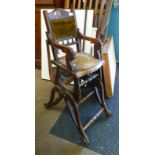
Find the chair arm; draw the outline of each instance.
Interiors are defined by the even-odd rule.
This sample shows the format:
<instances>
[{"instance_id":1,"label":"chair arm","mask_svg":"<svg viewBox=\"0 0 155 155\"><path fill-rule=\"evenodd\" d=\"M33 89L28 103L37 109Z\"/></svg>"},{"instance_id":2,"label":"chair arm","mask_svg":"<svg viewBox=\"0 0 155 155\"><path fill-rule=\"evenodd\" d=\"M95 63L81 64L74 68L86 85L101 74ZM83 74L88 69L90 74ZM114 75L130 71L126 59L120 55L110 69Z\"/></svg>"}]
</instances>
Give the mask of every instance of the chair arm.
<instances>
[{"instance_id":1,"label":"chair arm","mask_svg":"<svg viewBox=\"0 0 155 155\"><path fill-rule=\"evenodd\" d=\"M102 42L100 42L102 41L96 38L90 37L83 35L79 32L79 35L78 35L80 39L83 39L92 42L90 43L94 43L95 47L94 45L94 57L98 59L101 59L101 53L103 46Z\"/></svg>"},{"instance_id":2,"label":"chair arm","mask_svg":"<svg viewBox=\"0 0 155 155\"><path fill-rule=\"evenodd\" d=\"M83 35L84 34L79 33L79 38L85 40L90 41L92 43L96 44L100 42L97 38L95 38Z\"/></svg>"},{"instance_id":3,"label":"chair arm","mask_svg":"<svg viewBox=\"0 0 155 155\"><path fill-rule=\"evenodd\" d=\"M72 49L73 48L71 48L67 46L65 46L61 44L51 41L48 40L48 43L52 46L58 49L62 50L62 52L66 53L66 54L68 57L69 58L72 60L74 59L76 55L75 54Z\"/></svg>"},{"instance_id":4,"label":"chair arm","mask_svg":"<svg viewBox=\"0 0 155 155\"><path fill-rule=\"evenodd\" d=\"M76 54L74 53L72 48L68 47L58 43L54 42L50 40L48 40L48 44L52 45L51 46L56 48L62 50L62 52L63 52L66 54L65 58L66 56L66 61L67 69L70 69L68 70L73 71L72 64L72 60L74 60L76 56Z\"/></svg>"}]
</instances>

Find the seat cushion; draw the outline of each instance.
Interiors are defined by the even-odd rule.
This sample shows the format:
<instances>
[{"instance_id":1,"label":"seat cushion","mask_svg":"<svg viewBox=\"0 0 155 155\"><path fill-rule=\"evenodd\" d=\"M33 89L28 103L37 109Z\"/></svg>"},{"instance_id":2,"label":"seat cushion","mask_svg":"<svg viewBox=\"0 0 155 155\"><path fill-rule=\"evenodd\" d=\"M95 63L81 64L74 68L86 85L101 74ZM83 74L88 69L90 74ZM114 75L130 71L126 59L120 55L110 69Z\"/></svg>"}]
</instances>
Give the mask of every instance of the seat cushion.
<instances>
[{"instance_id":1,"label":"seat cushion","mask_svg":"<svg viewBox=\"0 0 155 155\"><path fill-rule=\"evenodd\" d=\"M76 54L76 58L72 61L73 65L73 69L76 71L82 71L90 69L96 66L103 61L101 60L99 60L94 57L91 55L84 53L80 52L82 53L77 52ZM66 65L66 62L65 57L61 57L63 58L60 58L60 63L63 63L61 64Z\"/></svg>"}]
</instances>

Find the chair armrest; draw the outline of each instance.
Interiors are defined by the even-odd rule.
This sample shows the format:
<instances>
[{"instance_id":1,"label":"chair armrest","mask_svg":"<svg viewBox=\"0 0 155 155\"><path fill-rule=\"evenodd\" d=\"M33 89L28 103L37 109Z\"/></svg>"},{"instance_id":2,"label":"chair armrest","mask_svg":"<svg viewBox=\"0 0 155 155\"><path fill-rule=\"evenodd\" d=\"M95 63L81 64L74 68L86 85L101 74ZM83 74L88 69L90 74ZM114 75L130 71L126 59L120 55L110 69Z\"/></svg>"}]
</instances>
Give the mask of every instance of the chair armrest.
<instances>
[{"instance_id":1,"label":"chair armrest","mask_svg":"<svg viewBox=\"0 0 155 155\"><path fill-rule=\"evenodd\" d=\"M89 42L96 44L101 42L96 38L86 36L80 33L79 34L79 38L84 40L91 41Z\"/></svg>"},{"instance_id":2,"label":"chair armrest","mask_svg":"<svg viewBox=\"0 0 155 155\"><path fill-rule=\"evenodd\" d=\"M72 49L72 48L69 47L55 42L51 41L48 40L48 43L52 46L58 49L62 50L62 52L66 53L66 54L72 61L74 59L76 55L75 54Z\"/></svg>"},{"instance_id":3,"label":"chair armrest","mask_svg":"<svg viewBox=\"0 0 155 155\"><path fill-rule=\"evenodd\" d=\"M92 42L90 43L94 43L95 47L94 45L94 57L98 59L101 59L101 53L103 45L101 41L102 40L100 40L96 38L90 37L83 35L79 32L78 35L80 39L83 39Z\"/></svg>"},{"instance_id":4,"label":"chair armrest","mask_svg":"<svg viewBox=\"0 0 155 155\"><path fill-rule=\"evenodd\" d=\"M50 40L47 40L47 43L53 47L57 48L58 49L62 50L62 53L63 51L66 55L65 58L66 56L66 61L67 69L71 71L73 71L72 62L72 60L74 60L76 56L76 54L74 53L72 48L68 47L58 43L54 42Z\"/></svg>"}]
</instances>

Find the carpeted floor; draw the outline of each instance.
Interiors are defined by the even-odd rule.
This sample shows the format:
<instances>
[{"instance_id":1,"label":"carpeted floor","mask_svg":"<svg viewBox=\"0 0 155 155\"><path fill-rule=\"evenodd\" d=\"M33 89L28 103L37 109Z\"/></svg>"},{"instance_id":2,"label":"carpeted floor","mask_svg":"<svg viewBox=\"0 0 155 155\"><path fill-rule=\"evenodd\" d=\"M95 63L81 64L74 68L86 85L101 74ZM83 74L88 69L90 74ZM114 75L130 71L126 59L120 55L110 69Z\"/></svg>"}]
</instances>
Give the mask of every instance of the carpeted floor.
<instances>
[{"instance_id":1,"label":"carpeted floor","mask_svg":"<svg viewBox=\"0 0 155 155\"><path fill-rule=\"evenodd\" d=\"M96 152L100 153L104 155L118 155L119 153L119 84L118 73L118 69L117 67L117 72L115 82L114 96L112 98L106 99L107 104L109 108L112 112L112 116L108 119L105 114L102 113L98 119L86 130L86 132L90 140L90 144L83 146L90 149ZM76 127L73 123L72 119L71 119L67 109L65 108L61 115L52 128L51 131L52 134L68 140L77 144L81 145L80 140L80 135L76 128ZM100 109L100 105L96 102L98 102L95 96L93 96L90 98L84 103L80 106L80 112L82 123L82 124L86 124L90 118L92 118L96 112L97 113Z\"/></svg>"},{"instance_id":2,"label":"carpeted floor","mask_svg":"<svg viewBox=\"0 0 155 155\"><path fill-rule=\"evenodd\" d=\"M48 101L50 93L50 91L53 85L52 86L51 82L45 80L41 80L41 74L40 70L36 70L35 85L35 91L36 89L35 96L36 103L35 106L35 154L38 155L99 155L99 153L97 153L89 149L83 147L59 137L55 136L50 133L51 128L55 123L60 116L62 112L64 109L65 105L63 102L56 106L51 110L48 110L44 108L43 104Z\"/></svg>"},{"instance_id":3,"label":"carpeted floor","mask_svg":"<svg viewBox=\"0 0 155 155\"><path fill-rule=\"evenodd\" d=\"M36 155L96 155L103 154L101 150L100 152L94 149L88 147L88 148L81 146L64 139L66 137L63 137L59 135L54 135L50 133L51 128L58 132L54 132L59 134L59 128L56 127L56 125L60 119L64 112L65 105L63 102L56 106L52 109L50 110L46 110L43 105L44 103L48 101L51 88L53 86L51 82L45 80L41 80L40 75L41 74L39 70L36 70L36 118L36 125L35 123L36 130L36 134L35 136L36 140L35 144L36 148ZM111 110L113 113L112 117L108 120L109 119L104 119L102 120L110 130L108 132L112 134L113 136L112 130L109 125L108 121L111 119L114 121L116 121L114 118L115 115L119 116L113 111L118 111L118 103L117 106L113 106L112 105ZM105 153L104 154L107 155L117 155L118 153L117 148L118 150L118 136L117 131L115 132L116 138L115 142L116 151L115 153L107 151L103 148L104 147L99 145L95 147L101 147L98 149L104 149ZM97 134L99 132L96 130L97 125L93 125L89 128L91 129L90 131L99 137L101 136ZM110 147L107 147L110 151L111 141L106 140L106 144ZM112 100L116 100L116 98L114 97L110 99ZM99 120L95 123L99 123L100 121ZM65 131L65 136L67 136L66 132ZM93 138L89 140L93 141ZM107 132L106 130L104 136ZM98 139L96 136L96 140ZM90 136L91 138L91 135L87 135Z\"/></svg>"}]
</instances>

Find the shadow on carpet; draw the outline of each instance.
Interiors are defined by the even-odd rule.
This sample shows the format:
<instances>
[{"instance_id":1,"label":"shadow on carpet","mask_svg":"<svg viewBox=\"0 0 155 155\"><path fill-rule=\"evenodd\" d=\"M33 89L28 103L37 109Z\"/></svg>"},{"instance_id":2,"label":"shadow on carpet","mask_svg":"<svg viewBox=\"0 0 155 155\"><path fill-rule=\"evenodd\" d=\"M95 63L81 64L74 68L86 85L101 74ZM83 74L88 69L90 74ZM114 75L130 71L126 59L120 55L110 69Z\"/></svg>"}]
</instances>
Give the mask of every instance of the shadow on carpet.
<instances>
[{"instance_id":1,"label":"shadow on carpet","mask_svg":"<svg viewBox=\"0 0 155 155\"><path fill-rule=\"evenodd\" d=\"M118 155L119 153L119 70L117 66L116 80L115 78L114 96L112 98L106 99L106 102L108 107L112 113L112 116L108 119L104 113L102 113L98 118L86 131L86 133L90 141L91 142L87 145L82 145L82 146L94 151L103 155ZM77 144L81 145L80 136L80 135L69 114L69 113L66 108L64 110L54 125L50 132L50 133L54 135L70 141ZM80 114L83 125L84 124L101 108L97 102L98 102L94 96L92 96L84 103L80 106Z\"/></svg>"}]
</instances>

